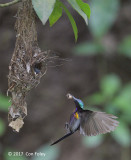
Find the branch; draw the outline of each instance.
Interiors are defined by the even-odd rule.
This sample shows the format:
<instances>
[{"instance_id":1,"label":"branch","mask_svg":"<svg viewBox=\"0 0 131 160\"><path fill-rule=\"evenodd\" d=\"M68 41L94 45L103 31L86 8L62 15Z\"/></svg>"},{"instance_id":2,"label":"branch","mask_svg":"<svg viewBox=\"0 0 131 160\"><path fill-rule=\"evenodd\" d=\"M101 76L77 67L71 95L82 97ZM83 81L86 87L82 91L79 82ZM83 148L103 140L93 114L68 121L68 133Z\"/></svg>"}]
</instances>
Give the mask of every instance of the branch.
<instances>
[{"instance_id":1,"label":"branch","mask_svg":"<svg viewBox=\"0 0 131 160\"><path fill-rule=\"evenodd\" d=\"M15 4L21 1L22 0L15 0L13 1L8 3L2 4L0 4L0 7L7 7Z\"/></svg>"}]
</instances>

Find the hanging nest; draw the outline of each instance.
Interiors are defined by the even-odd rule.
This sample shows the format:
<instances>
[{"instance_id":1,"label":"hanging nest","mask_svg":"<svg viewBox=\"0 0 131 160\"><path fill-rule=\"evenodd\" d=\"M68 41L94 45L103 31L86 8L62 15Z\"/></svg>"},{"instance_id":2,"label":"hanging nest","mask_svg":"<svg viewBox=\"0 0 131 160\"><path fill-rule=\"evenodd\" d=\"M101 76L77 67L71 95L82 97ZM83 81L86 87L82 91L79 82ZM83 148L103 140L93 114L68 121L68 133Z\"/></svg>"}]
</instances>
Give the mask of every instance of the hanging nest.
<instances>
[{"instance_id":1,"label":"hanging nest","mask_svg":"<svg viewBox=\"0 0 131 160\"><path fill-rule=\"evenodd\" d=\"M20 128L24 125L23 119L26 117L27 113L27 109L26 96L27 94L32 88L37 86L40 82L41 77L45 74L47 69L46 67L46 63L49 54L48 51L42 52L40 48L38 47L37 36L35 21L35 16L31 1L32 0L22 0L22 2L19 7L18 10L16 17L17 18L15 26L16 33L16 42L15 47L9 68L8 83L8 90L11 94L11 100L12 104L9 109L8 117L9 121L9 126L13 128L15 131L19 132Z\"/></svg>"}]
</instances>

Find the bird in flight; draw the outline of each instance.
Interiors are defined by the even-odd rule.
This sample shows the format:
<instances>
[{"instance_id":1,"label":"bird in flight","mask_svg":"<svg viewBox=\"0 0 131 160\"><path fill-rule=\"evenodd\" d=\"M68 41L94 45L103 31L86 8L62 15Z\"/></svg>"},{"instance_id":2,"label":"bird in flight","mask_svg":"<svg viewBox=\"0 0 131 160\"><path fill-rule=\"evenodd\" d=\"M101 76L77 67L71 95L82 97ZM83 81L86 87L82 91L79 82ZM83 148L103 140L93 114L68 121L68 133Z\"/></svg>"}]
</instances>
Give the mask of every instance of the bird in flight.
<instances>
[{"instance_id":1,"label":"bird in flight","mask_svg":"<svg viewBox=\"0 0 131 160\"><path fill-rule=\"evenodd\" d=\"M81 134L89 136L95 136L100 134L104 134L115 130L119 123L117 120L115 120L117 117L113 115L109 114L107 114L104 112L95 111L87 110L84 109L84 105L82 101L81 100L76 98L72 95L71 94L67 94L67 98L73 100L75 104L75 111L71 114L69 122L65 124L67 130L67 134L50 145L58 144L57 143L68 137L77 131L81 132L79 133Z\"/></svg>"}]
</instances>

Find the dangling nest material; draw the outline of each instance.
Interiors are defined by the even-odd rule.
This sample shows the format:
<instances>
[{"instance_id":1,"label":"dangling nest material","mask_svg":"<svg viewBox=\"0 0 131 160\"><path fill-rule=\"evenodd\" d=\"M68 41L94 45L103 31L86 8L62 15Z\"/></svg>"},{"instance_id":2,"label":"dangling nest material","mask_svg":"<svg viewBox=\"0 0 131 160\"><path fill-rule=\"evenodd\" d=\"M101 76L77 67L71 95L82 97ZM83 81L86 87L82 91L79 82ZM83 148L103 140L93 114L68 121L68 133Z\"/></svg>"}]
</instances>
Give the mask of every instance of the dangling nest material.
<instances>
[{"instance_id":1,"label":"dangling nest material","mask_svg":"<svg viewBox=\"0 0 131 160\"><path fill-rule=\"evenodd\" d=\"M11 126L15 131L19 132L20 128L22 127L24 123L23 120L27 114L27 109L26 96L27 94L32 88L37 86L40 82L41 77L46 73L46 59L48 59L48 52L42 52L38 46L37 40L37 36L35 22L35 17L33 9L31 2L31 0L23 0L21 5L18 10L16 18L17 18L17 20L15 25L16 33L17 31L16 42L14 51L9 68L8 83L9 89L8 87L8 92L11 92L11 97L12 104L9 109L9 126Z\"/></svg>"}]
</instances>

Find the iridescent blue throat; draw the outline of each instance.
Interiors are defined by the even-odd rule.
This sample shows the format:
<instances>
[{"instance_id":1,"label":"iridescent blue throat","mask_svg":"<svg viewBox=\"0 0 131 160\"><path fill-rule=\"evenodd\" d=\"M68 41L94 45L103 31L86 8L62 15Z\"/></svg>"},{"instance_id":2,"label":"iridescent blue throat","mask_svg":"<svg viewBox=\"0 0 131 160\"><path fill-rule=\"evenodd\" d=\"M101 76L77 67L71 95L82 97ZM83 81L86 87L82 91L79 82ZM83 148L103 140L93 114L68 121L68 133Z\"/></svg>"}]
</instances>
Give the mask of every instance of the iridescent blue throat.
<instances>
[{"instance_id":1,"label":"iridescent blue throat","mask_svg":"<svg viewBox=\"0 0 131 160\"><path fill-rule=\"evenodd\" d=\"M73 96L73 99L78 102L81 108L83 109L84 108L84 104L81 100L76 98Z\"/></svg>"}]
</instances>

